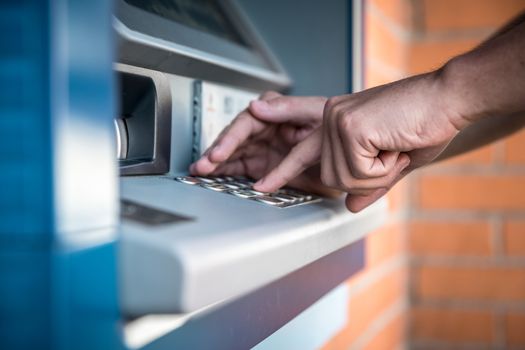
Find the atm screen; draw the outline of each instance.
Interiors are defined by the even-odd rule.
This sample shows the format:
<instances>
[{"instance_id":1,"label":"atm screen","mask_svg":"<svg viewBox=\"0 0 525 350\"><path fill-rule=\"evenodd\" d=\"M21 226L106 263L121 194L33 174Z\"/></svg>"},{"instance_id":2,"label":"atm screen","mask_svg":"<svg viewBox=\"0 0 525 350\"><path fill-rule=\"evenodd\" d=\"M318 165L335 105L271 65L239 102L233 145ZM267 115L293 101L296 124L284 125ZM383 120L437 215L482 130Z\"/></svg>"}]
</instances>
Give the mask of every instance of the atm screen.
<instances>
[{"instance_id":1,"label":"atm screen","mask_svg":"<svg viewBox=\"0 0 525 350\"><path fill-rule=\"evenodd\" d=\"M138 0L124 0L129 4L140 8L154 14L190 27L219 37L244 46L248 46L236 29L234 28L221 7L216 0L152 0L148 1Z\"/></svg>"}]
</instances>

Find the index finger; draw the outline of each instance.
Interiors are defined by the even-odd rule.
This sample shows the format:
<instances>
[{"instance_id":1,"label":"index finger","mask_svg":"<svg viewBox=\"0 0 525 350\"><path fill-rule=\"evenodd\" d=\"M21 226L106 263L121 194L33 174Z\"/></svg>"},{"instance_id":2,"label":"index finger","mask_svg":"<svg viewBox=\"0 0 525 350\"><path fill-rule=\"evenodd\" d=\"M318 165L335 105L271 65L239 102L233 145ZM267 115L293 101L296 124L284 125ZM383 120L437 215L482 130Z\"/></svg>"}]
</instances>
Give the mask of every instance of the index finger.
<instances>
[{"instance_id":1,"label":"index finger","mask_svg":"<svg viewBox=\"0 0 525 350\"><path fill-rule=\"evenodd\" d=\"M214 163L220 163L226 161L249 137L260 132L264 129L265 125L264 123L256 119L247 111L243 111L221 135L217 139L208 153L209 160Z\"/></svg>"},{"instance_id":2,"label":"index finger","mask_svg":"<svg viewBox=\"0 0 525 350\"><path fill-rule=\"evenodd\" d=\"M208 155L208 159L213 163L220 163L226 161L251 135L258 133L264 129L265 124L253 116L247 107L234 119L230 125L223 130L206 153ZM267 91L260 96L260 100L266 100L282 96L279 93L272 91Z\"/></svg>"},{"instance_id":3,"label":"index finger","mask_svg":"<svg viewBox=\"0 0 525 350\"><path fill-rule=\"evenodd\" d=\"M263 192L273 192L285 185L296 177L309 167L319 162L321 153L322 135L322 129L320 127L304 140L296 145L277 167L276 167L254 185L254 189Z\"/></svg>"}]
</instances>

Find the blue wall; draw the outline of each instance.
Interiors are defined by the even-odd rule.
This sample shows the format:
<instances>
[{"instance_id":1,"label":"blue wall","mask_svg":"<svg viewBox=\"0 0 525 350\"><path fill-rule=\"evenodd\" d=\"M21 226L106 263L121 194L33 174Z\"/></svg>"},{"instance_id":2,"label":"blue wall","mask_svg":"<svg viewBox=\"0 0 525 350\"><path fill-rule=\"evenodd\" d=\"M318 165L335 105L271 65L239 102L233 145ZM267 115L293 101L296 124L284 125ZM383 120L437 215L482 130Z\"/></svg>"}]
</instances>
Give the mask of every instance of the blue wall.
<instances>
[{"instance_id":1,"label":"blue wall","mask_svg":"<svg viewBox=\"0 0 525 350\"><path fill-rule=\"evenodd\" d=\"M0 349L114 349L119 347L117 320L118 315L115 266L115 243L110 240L97 244L71 246L62 239L68 232L58 232L54 182L58 172L65 170L57 166L54 149L58 116L56 107L60 104L62 123L72 123L74 119L85 118L110 131L113 114L113 83L112 68L114 47L111 32L111 2L104 0L83 1L77 0L13 0L0 2L0 269ZM79 232L79 237L90 232ZM82 206L82 197L77 202Z\"/></svg>"}]
</instances>

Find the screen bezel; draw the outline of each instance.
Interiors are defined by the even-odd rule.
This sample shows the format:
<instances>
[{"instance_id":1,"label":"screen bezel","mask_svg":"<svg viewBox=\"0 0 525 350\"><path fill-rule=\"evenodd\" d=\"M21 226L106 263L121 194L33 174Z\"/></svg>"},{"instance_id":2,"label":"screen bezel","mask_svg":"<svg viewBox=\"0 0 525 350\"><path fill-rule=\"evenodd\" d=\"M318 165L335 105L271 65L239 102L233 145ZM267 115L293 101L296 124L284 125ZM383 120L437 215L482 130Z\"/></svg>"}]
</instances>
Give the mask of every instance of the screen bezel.
<instances>
[{"instance_id":1,"label":"screen bezel","mask_svg":"<svg viewBox=\"0 0 525 350\"><path fill-rule=\"evenodd\" d=\"M156 47L162 47L179 54L183 51L185 55L197 60L223 67L272 82L274 85L286 88L290 85L290 79L282 67L268 49L240 8L232 0L218 0L219 5L247 46L233 42L215 35L195 29L131 5L122 0L117 0L116 17L129 31L127 39L131 36L132 41L143 42L145 38ZM137 34L135 39L132 34Z\"/></svg>"}]
</instances>

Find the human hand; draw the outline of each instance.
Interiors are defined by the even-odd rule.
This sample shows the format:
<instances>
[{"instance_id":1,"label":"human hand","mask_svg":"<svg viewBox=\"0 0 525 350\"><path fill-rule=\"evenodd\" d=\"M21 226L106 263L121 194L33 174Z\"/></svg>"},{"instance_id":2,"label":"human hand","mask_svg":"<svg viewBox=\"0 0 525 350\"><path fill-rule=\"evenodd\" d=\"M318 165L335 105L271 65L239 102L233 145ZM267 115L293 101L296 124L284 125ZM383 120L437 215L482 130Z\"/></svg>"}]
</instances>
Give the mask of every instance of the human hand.
<instances>
[{"instance_id":1,"label":"human hand","mask_svg":"<svg viewBox=\"0 0 525 350\"><path fill-rule=\"evenodd\" d=\"M259 179L280 163L297 143L303 140L322 124L324 106L326 101L325 97L301 97L283 96L275 92L267 92L261 96L260 100L252 101L249 107L238 115L228 127L224 129L211 146L207 149L199 160L190 166L190 173L197 175L245 175L255 179ZM340 193L322 185L320 179L320 165L314 165L304 169L306 171L297 174L287 182L293 187L327 196L334 196Z\"/></svg>"},{"instance_id":2,"label":"human hand","mask_svg":"<svg viewBox=\"0 0 525 350\"><path fill-rule=\"evenodd\" d=\"M438 156L465 123L449 108L437 73L433 73L414 77L354 94L335 97L330 99L325 106L323 127L295 146L284 160L267 175L255 184L254 188L261 191L273 191L284 185L295 176L314 164L321 162L321 178L324 185L347 193L346 204L350 211L357 212L374 202L388 191L394 184L411 171L430 162Z\"/></svg>"}]
</instances>

